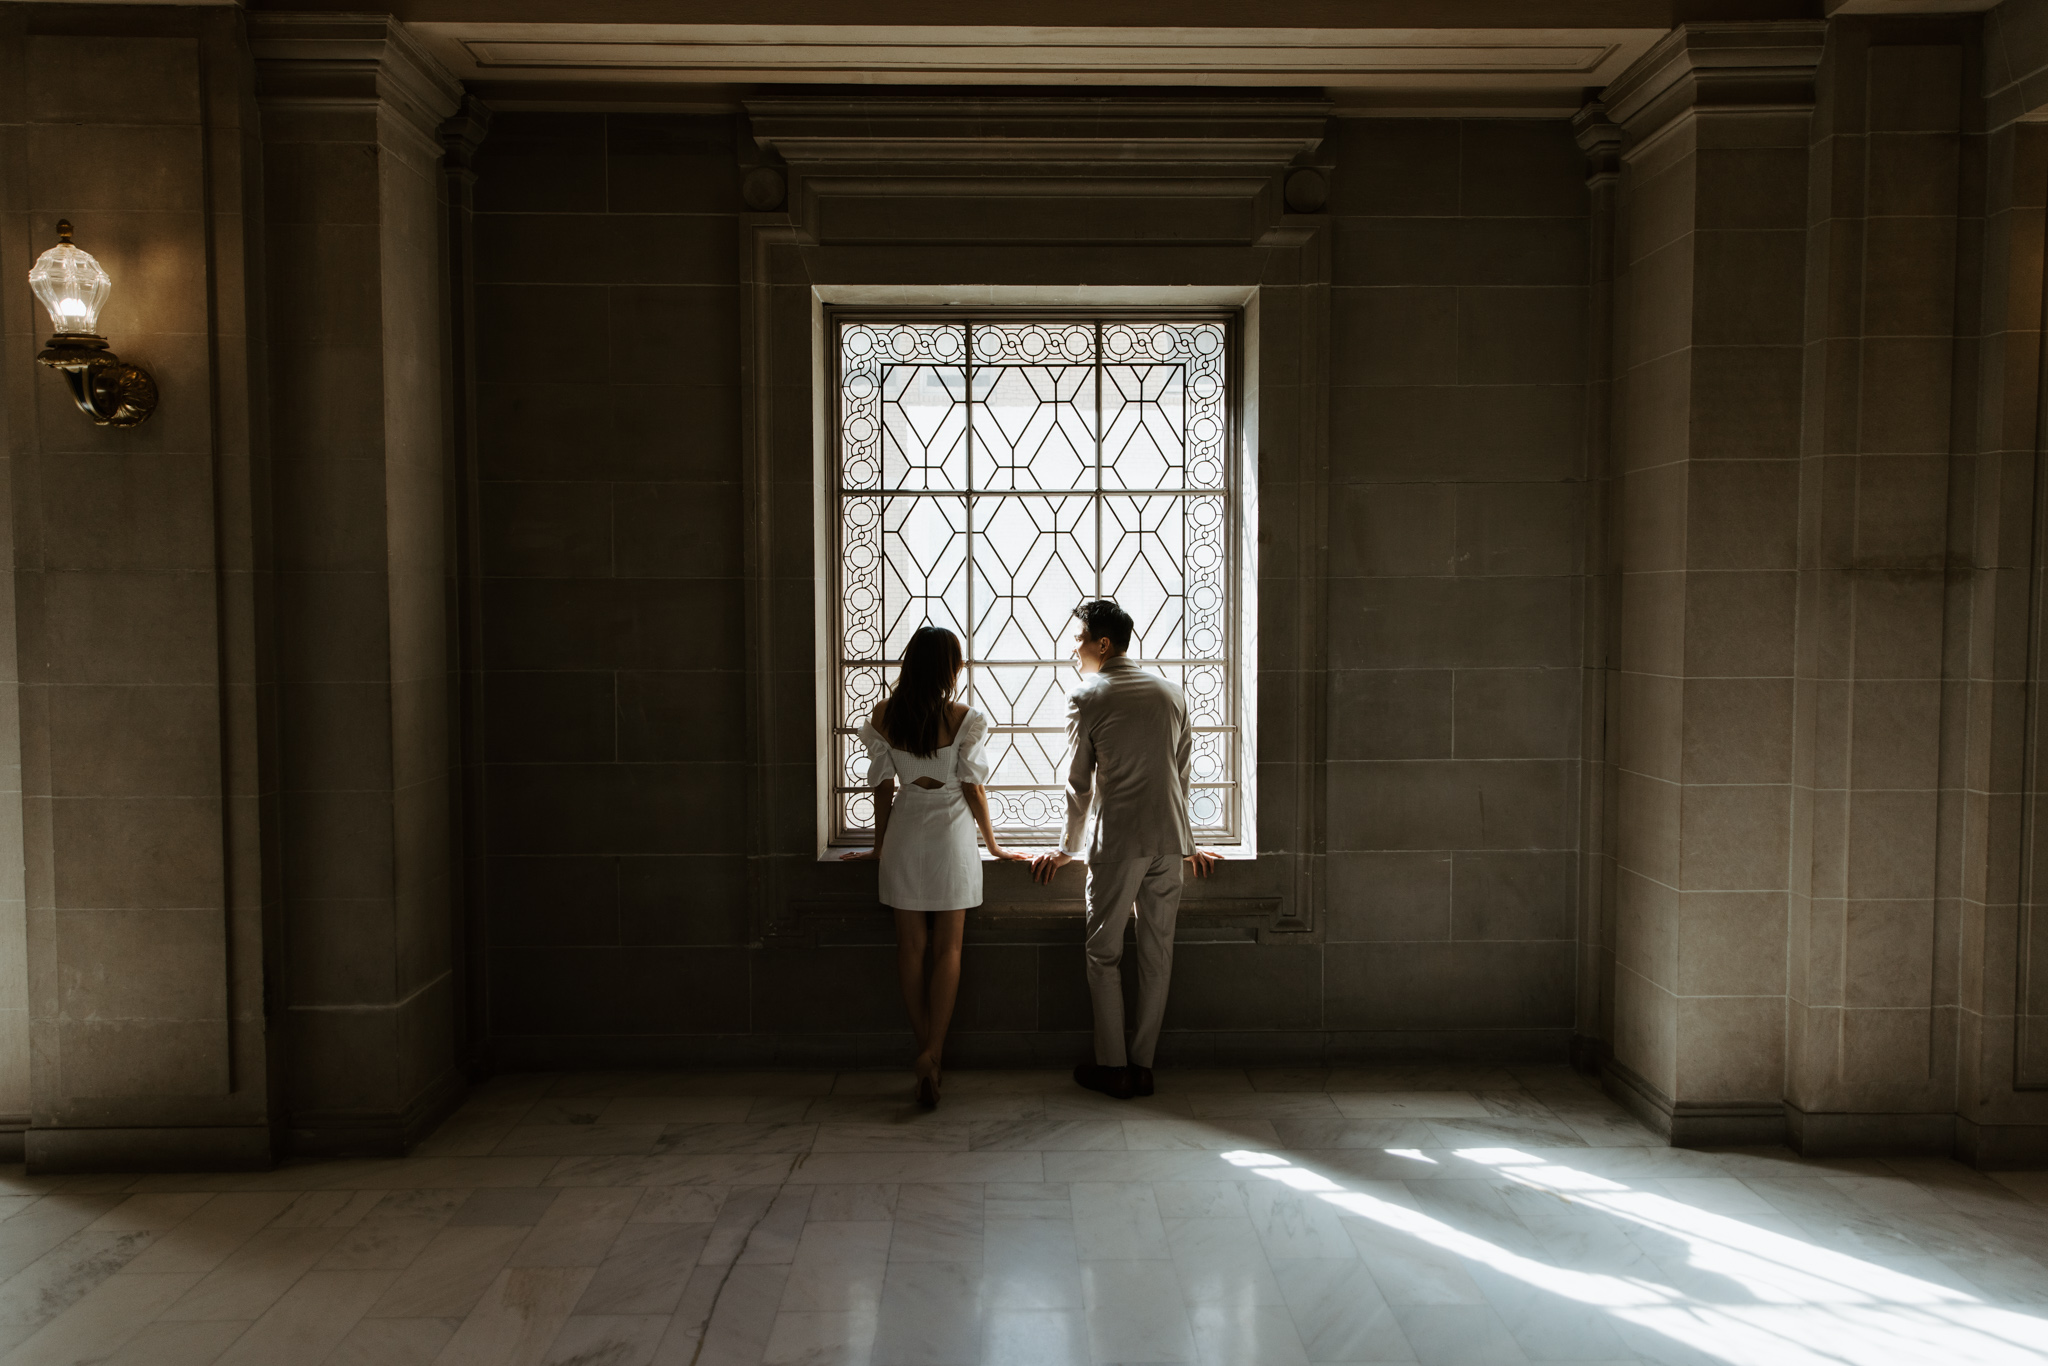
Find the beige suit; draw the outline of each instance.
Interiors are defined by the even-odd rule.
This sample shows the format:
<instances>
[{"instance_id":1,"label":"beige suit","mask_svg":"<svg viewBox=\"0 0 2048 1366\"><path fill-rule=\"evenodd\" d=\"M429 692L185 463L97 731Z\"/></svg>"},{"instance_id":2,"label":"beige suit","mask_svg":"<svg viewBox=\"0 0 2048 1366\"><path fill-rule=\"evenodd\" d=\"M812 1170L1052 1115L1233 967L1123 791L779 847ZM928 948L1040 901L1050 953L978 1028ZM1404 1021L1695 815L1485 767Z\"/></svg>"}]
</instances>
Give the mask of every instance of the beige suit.
<instances>
[{"instance_id":1,"label":"beige suit","mask_svg":"<svg viewBox=\"0 0 2048 1366\"><path fill-rule=\"evenodd\" d=\"M1096 1061L1107 1066L1152 1065L1170 982L1174 929L1182 886L1183 858L1195 850L1188 814L1192 737L1184 695L1180 688L1119 655L1069 695L1070 764L1063 852L1083 858L1082 837L1094 812L1093 833L1087 844L1087 970L1094 1010ZM1120 964L1124 933L1135 907L1138 920L1139 1002L1135 1031L1126 1050Z\"/></svg>"}]
</instances>

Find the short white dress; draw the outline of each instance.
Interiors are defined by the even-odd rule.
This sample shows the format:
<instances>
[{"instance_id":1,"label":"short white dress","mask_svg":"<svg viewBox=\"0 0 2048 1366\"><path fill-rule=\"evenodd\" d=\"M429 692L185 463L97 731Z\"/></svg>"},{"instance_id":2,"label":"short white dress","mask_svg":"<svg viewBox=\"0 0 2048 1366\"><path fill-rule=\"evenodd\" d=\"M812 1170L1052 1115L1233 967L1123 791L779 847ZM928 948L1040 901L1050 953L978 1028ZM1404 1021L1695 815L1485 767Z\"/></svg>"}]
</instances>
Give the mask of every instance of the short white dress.
<instances>
[{"instance_id":1,"label":"short white dress","mask_svg":"<svg viewBox=\"0 0 2048 1366\"><path fill-rule=\"evenodd\" d=\"M927 759L893 747L871 722L859 731L868 759L868 786L873 787L894 777L898 783L879 860L880 902L893 908L918 911L963 910L982 904L983 876L975 823L961 791L961 783L986 784L991 770L983 755L989 723L981 713L970 709L951 743ZM935 789L918 786L918 778L929 778L943 785Z\"/></svg>"}]
</instances>

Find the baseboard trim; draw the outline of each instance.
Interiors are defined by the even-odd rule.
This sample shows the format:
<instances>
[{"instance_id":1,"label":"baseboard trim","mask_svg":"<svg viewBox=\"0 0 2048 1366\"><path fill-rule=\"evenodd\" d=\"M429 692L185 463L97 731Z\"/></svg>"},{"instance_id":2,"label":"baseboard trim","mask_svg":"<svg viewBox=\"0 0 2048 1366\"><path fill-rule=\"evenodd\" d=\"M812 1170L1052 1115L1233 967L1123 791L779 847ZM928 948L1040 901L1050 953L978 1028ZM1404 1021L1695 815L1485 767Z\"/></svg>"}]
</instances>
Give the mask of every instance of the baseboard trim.
<instances>
[{"instance_id":1,"label":"baseboard trim","mask_svg":"<svg viewBox=\"0 0 2048 1366\"><path fill-rule=\"evenodd\" d=\"M1957 1117L1948 1113L1875 1113L1807 1112L1787 1101L1783 1107L1788 1132L1786 1141L1796 1152L1809 1157L1885 1156L1927 1155L1948 1156L1957 1151Z\"/></svg>"},{"instance_id":2,"label":"baseboard trim","mask_svg":"<svg viewBox=\"0 0 2048 1366\"><path fill-rule=\"evenodd\" d=\"M401 1113L300 1111L292 1114L286 1123L284 1139L287 1151L294 1157L401 1157L435 1128L454 1110L467 1086L462 1072L450 1067Z\"/></svg>"},{"instance_id":3,"label":"baseboard trim","mask_svg":"<svg viewBox=\"0 0 2048 1366\"><path fill-rule=\"evenodd\" d=\"M1960 1117L1954 1117L1954 1151L1957 1158L1980 1170L2040 1169L2048 1166L2048 1125L2004 1125L1982 1124Z\"/></svg>"},{"instance_id":4,"label":"baseboard trim","mask_svg":"<svg viewBox=\"0 0 2048 1366\"><path fill-rule=\"evenodd\" d=\"M864 1033L707 1035L499 1035L490 1043L493 1066L504 1071L640 1068L799 1067L855 1070L906 1065L914 1050L908 1030ZM1563 1029L1442 1031L1166 1031L1159 1040L1158 1065L1168 1067L1229 1066L1323 1068L1411 1060L1457 1060L1499 1065L1564 1063L1570 1058L1570 1031ZM1084 1030L958 1032L948 1037L947 1062L957 1068L1066 1067L1091 1056L1092 1035Z\"/></svg>"},{"instance_id":5,"label":"baseboard trim","mask_svg":"<svg viewBox=\"0 0 2048 1366\"><path fill-rule=\"evenodd\" d=\"M1786 1143L1788 1130L1784 1103L1775 1101L1716 1103L1676 1102L1651 1083L1611 1057L1600 1065L1603 1089L1634 1116L1675 1147L1750 1146Z\"/></svg>"},{"instance_id":6,"label":"baseboard trim","mask_svg":"<svg viewBox=\"0 0 2048 1366\"><path fill-rule=\"evenodd\" d=\"M227 1171L268 1169L275 1165L272 1130L267 1126L164 1128L101 1128L31 1127L23 1133L23 1159L29 1175L107 1172Z\"/></svg>"}]
</instances>

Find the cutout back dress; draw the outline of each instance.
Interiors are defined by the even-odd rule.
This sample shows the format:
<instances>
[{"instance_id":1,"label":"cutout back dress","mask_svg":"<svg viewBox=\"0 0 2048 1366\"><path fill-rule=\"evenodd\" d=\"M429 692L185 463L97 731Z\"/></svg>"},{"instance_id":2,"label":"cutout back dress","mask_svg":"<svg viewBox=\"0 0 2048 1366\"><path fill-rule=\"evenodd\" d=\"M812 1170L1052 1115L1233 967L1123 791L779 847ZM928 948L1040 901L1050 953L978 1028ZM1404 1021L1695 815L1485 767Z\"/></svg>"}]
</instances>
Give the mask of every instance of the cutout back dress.
<instances>
[{"instance_id":1,"label":"cutout back dress","mask_svg":"<svg viewBox=\"0 0 2048 1366\"><path fill-rule=\"evenodd\" d=\"M976 826L961 790L961 783L986 784L991 770L983 754L989 724L981 712L969 709L952 742L926 758L893 747L871 721L859 731L868 759L868 786L872 788L894 777L897 787L879 861L879 899L891 908L920 911L962 910L982 904L983 876ZM936 789L917 785L920 777L941 783Z\"/></svg>"}]
</instances>

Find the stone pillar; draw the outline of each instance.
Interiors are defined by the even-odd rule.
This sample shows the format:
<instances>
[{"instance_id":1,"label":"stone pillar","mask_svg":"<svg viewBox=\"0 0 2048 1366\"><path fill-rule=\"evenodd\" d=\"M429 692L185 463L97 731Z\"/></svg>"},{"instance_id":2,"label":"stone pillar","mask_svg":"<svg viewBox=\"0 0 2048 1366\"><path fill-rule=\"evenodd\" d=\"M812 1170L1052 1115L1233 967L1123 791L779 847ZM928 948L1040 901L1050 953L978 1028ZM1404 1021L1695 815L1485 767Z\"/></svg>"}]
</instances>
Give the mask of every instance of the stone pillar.
<instances>
[{"instance_id":1,"label":"stone pillar","mask_svg":"<svg viewBox=\"0 0 2048 1366\"><path fill-rule=\"evenodd\" d=\"M1813 130L1804 417L1800 472L1799 619L1786 1111L1794 1144L1810 1152L1917 1148L1946 1153L1952 1144L1955 1035L1956 867L1938 874L1938 815L1961 816L1955 781L1944 781L1944 702L1944 642L1957 263L1957 204L1964 49L1950 26L1847 19L1833 24Z\"/></svg>"},{"instance_id":2,"label":"stone pillar","mask_svg":"<svg viewBox=\"0 0 2048 1366\"><path fill-rule=\"evenodd\" d=\"M489 128L491 109L473 97L465 97L461 110L441 125L446 252L448 377L447 409L450 534L451 709L457 723L456 750L459 777L454 807L461 845L454 879L456 914L454 954L459 1058L466 1071L481 1065L489 1037L486 890L486 861L483 842L484 781L482 559L478 446L474 211L475 159Z\"/></svg>"},{"instance_id":3,"label":"stone pillar","mask_svg":"<svg viewBox=\"0 0 2048 1366\"><path fill-rule=\"evenodd\" d=\"M283 704L287 1004L291 1052L290 1131L298 1151L396 1152L436 1121L454 1095L453 861L448 468L441 126L458 108L461 90L392 20L271 14L249 16L264 134L274 447L277 459L279 662Z\"/></svg>"},{"instance_id":4,"label":"stone pillar","mask_svg":"<svg viewBox=\"0 0 2048 1366\"><path fill-rule=\"evenodd\" d=\"M1611 118L1625 130L1616 299L1618 371L1615 464L1620 476L1621 639L1612 726L1617 773L1615 987L1611 1082L1619 1095L1676 1142L1775 1139L1782 1131L1786 906L1791 765L1796 526L1808 124L1824 26L1802 22L1690 25L1678 28L1603 93Z\"/></svg>"},{"instance_id":5,"label":"stone pillar","mask_svg":"<svg viewBox=\"0 0 2048 1366\"><path fill-rule=\"evenodd\" d=\"M1581 1068L1595 1067L1613 1033L1615 873L1613 833L1616 786L1606 724L1618 661L1613 648L1619 634L1620 585L1618 543L1612 532L1618 499L1613 459L1612 415L1619 382L1615 329L1615 266L1622 130L1608 119L1605 104L1593 100L1573 120L1575 138L1587 158L1589 200L1586 419L1587 483L1583 663L1580 729L1584 767L1580 791L1581 852L1577 928L1579 958L1573 1060Z\"/></svg>"},{"instance_id":6,"label":"stone pillar","mask_svg":"<svg viewBox=\"0 0 2048 1366\"><path fill-rule=\"evenodd\" d=\"M1981 1166L2033 1166L2048 1143L2048 886L2041 793L2047 780L2042 613L2048 612L2048 566L2043 563L2041 498L2043 263L2048 227L2048 126L2041 123L2048 52L2040 0L2004 4L1984 17L1982 33L1983 126L1963 138L1961 163L1964 296L1959 310L1956 425L1950 504L1957 510L1950 553L1948 693L1943 744L1943 820L1937 907L1956 906L1957 1152ZM1966 84L1980 71L1974 62L1964 72Z\"/></svg>"},{"instance_id":7,"label":"stone pillar","mask_svg":"<svg viewBox=\"0 0 2048 1366\"><path fill-rule=\"evenodd\" d=\"M18 659L26 925L13 916L15 807L0 812L0 991L19 978L16 945L25 945L30 1078L25 1156L32 1171L264 1165L271 1158L271 1049L263 987L276 883L267 733L270 706L265 469L256 277L253 116L237 10L52 6L0 10L0 136L5 159L0 307L10 360L1 388L9 472ZM66 216L115 281L100 327L121 356L152 371L162 396L154 417L135 429L98 428L75 409L61 377L29 362L50 326L21 281ZM18 1105L23 1039L11 1009L0 1015L0 1104Z\"/></svg>"}]
</instances>

